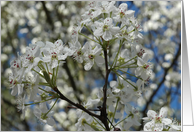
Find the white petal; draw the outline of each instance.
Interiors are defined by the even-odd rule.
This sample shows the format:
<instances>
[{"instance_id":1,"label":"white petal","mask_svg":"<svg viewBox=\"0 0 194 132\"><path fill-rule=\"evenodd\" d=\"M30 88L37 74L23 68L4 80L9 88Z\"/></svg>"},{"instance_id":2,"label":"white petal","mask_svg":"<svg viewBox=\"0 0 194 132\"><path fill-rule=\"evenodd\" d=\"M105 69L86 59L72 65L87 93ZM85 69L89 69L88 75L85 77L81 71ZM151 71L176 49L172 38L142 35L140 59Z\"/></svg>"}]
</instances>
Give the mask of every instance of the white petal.
<instances>
[{"instance_id":1,"label":"white petal","mask_svg":"<svg viewBox=\"0 0 194 132\"><path fill-rule=\"evenodd\" d=\"M104 20L104 24L108 25L112 25L112 18L107 18Z\"/></svg>"},{"instance_id":2,"label":"white petal","mask_svg":"<svg viewBox=\"0 0 194 132\"><path fill-rule=\"evenodd\" d=\"M138 57L137 64L139 66L143 66L145 63L144 59L143 61L140 57ZM147 61L146 60L146 62L147 62Z\"/></svg>"},{"instance_id":3,"label":"white petal","mask_svg":"<svg viewBox=\"0 0 194 132\"><path fill-rule=\"evenodd\" d=\"M23 92L23 87L22 86L18 84L18 95L22 94Z\"/></svg>"},{"instance_id":4,"label":"white petal","mask_svg":"<svg viewBox=\"0 0 194 132\"><path fill-rule=\"evenodd\" d=\"M58 60L54 59L53 61L52 59L52 66L51 67L52 69L58 66Z\"/></svg>"},{"instance_id":5,"label":"white petal","mask_svg":"<svg viewBox=\"0 0 194 132\"><path fill-rule=\"evenodd\" d=\"M171 125L171 128L177 130L181 130L181 126L173 125Z\"/></svg>"},{"instance_id":6,"label":"white petal","mask_svg":"<svg viewBox=\"0 0 194 132\"><path fill-rule=\"evenodd\" d=\"M112 36L110 31L105 31L103 35L104 36L102 36L105 41L108 41L112 39Z\"/></svg>"},{"instance_id":7,"label":"white petal","mask_svg":"<svg viewBox=\"0 0 194 132\"><path fill-rule=\"evenodd\" d=\"M135 71L135 75L138 76L140 76L143 70L143 68L141 67L137 67Z\"/></svg>"},{"instance_id":8,"label":"white petal","mask_svg":"<svg viewBox=\"0 0 194 132\"><path fill-rule=\"evenodd\" d=\"M149 117L148 117L141 118L145 121L149 121L151 119Z\"/></svg>"},{"instance_id":9,"label":"white petal","mask_svg":"<svg viewBox=\"0 0 194 132\"><path fill-rule=\"evenodd\" d=\"M140 79L138 79L136 83L136 84L139 90L139 88L140 88L142 84L142 80Z\"/></svg>"},{"instance_id":10,"label":"white petal","mask_svg":"<svg viewBox=\"0 0 194 132\"><path fill-rule=\"evenodd\" d=\"M117 22L121 21L120 16L118 15L112 18Z\"/></svg>"},{"instance_id":11,"label":"white petal","mask_svg":"<svg viewBox=\"0 0 194 132\"><path fill-rule=\"evenodd\" d=\"M138 33L138 37L141 39L143 39L143 35L140 33Z\"/></svg>"},{"instance_id":12,"label":"white petal","mask_svg":"<svg viewBox=\"0 0 194 132\"><path fill-rule=\"evenodd\" d=\"M133 125L132 124L130 121L126 123L124 123L124 128L126 131L130 129L129 128Z\"/></svg>"},{"instance_id":13,"label":"white petal","mask_svg":"<svg viewBox=\"0 0 194 132\"><path fill-rule=\"evenodd\" d=\"M144 125L144 131L152 131L152 127L154 127L154 122L152 121L148 122Z\"/></svg>"},{"instance_id":14,"label":"white petal","mask_svg":"<svg viewBox=\"0 0 194 132\"><path fill-rule=\"evenodd\" d=\"M55 112L54 111L50 111L47 116L49 117L53 116Z\"/></svg>"},{"instance_id":15,"label":"white petal","mask_svg":"<svg viewBox=\"0 0 194 132\"><path fill-rule=\"evenodd\" d=\"M135 116L133 117L136 119L133 119L133 124L136 126L140 126L142 124L138 122L138 118Z\"/></svg>"},{"instance_id":16,"label":"white petal","mask_svg":"<svg viewBox=\"0 0 194 132\"><path fill-rule=\"evenodd\" d=\"M40 47L38 45L35 49L35 51L33 53L34 56L37 57L40 55Z\"/></svg>"},{"instance_id":17,"label":"white petal","mask_svg":"<svg viewBox=\"0 0 194 132\"><path fill-rule=\"evenodd\" d=\"M67 54L63 55L59 55L58 57L58 60L65 60L67 58Z\"/></svg>"},{"instance_id":18,"label":"white petal","mask_svg":"<svg viewBox=\"0 0 194 132\"><path fill-rule=\"evenodd\" d=\"M52 42L46 41L46 46L44 47L51 47L55 45L52 43Z\"/></svg>"},{"instance_id":19,"label":"white petal","mask_svg":"<svg viewBox=\"0 0 194 132\"><path fill-rule=\"evenodd\" d=\"M147 80L148 76L147 71L145 70L143 70L141 74L141 78L144 80Z\"/></svg>"},{"instance_id":20,"label":"white petal","mask_svg":"<svg viewBox=\"0 0 194 132\"><path fill-rule=\"evenodd\" d=\"M50 124L52 127L55 123L54 119L50 118L47 118L47 122L49 126Z\"/></svg>"},{"instance_id":21,"label":"white petal","mask_svg":"<svg viewBox=\"0 0 194 132\"><path fill-rule=\"evenodd\" d=\"M117 83L117 81L111 81L110 83L110 87L116 87Z\"/></svg>"},{"instance_id":22,"label":"white petal","mask_svg":"<svg viewBox=\"0 0 194 132\"><path fill-rule=\"evenodd\" d=\"M131 110L132 112L132 106L130 104L126 104L125 107L125 111L128 115L130 112Z\"/></svg>"},{"instance_id":23,"label":"white petal","mask_svg":"<svg viewBox=\"0 0 194 132\"><path fill-rule=\"evenodd\" d=\"M43 59L43 62L50 62L51 60L51 56L49 56L41 58Z\"/></svg>"},{"instance_id":24,"label":"white petal","mask_svg":"<svg viewBox=\"0 0 194 132\"><path fill-rule=\"evenodd\" d=\"M97 64L101 64L105 63L105 61L103 57L101 56L95 56L95 61Z\"/></svg>"},{"instance_id":25,"label":"white petal","mask_svg":"<svg viewBox=\"0 0 194 132\"><path fill-rule=\"evenodd\" d=\"M103 29L101 27L97 28L94 32L94 35L98 37L103 35Z\"/></svg>"},{"instance_id":26,"label":"white petal","mask_svg":"<svg viewBox=\"0 0 194 132\"><path fill-rule=\"evenodd\" d=\"M34 112L33 112L36 117L39 118L40 118L42 112L41 111L39 108L35 107Z\"/></svg>"},{"instance_id":27,"label":"white petal","mask_svg":"<svg viewBox=\"0 0 194 132\"><path fill-rule=\"evenodd\" d=\"M36 66L41 59L38 57L37 56L34 60L33 65Z\"/></svg>"},{"instance_id":28,"label":"white petal","mask_svg":"<svg viewBox=\"0 0 194 132\"><path fill-rule=\"evenodd\" d=\"M126 17L132 17L134 15L135 11L131 10L129 10L124 13L128 16Z\"/></svg>"},{"instance_id":29,"label":"white petal","mask_svg":"<svg viewBox=\"0 0 194 132\"><path fill-rule=\"evenodd\" d=\"M129 50L127 49L125 49L121 51L121 57L124 58L129 58Z\"/></svg>"},{"instance_id":30,"label":"white petal","mask_svg":"<svg viewBox=\"0 0 194 132\"><path fill-rule=\"evenodd\" d=\"M96 54L96 56L101 54L102 48L100 48L96 46L94 50L93 51L95 56Z\"/></svg>"},{"instance_id":31,"label":"white petal","mask_svg":"<svg viewBox=\"0 0 194 132\"><path fill-rule=\"evenodd\" d=\"M111 33L114 35L118 33L119 33L120 29L119 27L114 27L110 28Z\"/></svg>"},{"instance_id":32,"label":"white petal","mask_svg":"<svg viewBox=\"0 0 194 132\"><path fill-rule=\"evenodd\" d=\"M159 117L165 118L167 116L168 108L166 107L162 107L160 110Z\"/></svg>"},{"instance_id":33,"label":"white petal","mask_svg":"<svg viewBox=\"0 0 194 132\"><path fill-rule=\"evenodd\" d=\"M167 118L163 118L162 120L162 124L163 123L166 125L168 125L172 123L172 120Z\"/></svg>"},{"instance_id":34,"label":"white petal","mask_svg":"<svg viewBox=\"0 0 194 132\"><path fill-rule=\"evenodd\" d=\"M150 109L147 113L147 116L151 119L155 118L157 114L155 111L151 110Z\"/></svg>"},{"instance_id":35,"label":"white petal","mask_svg":"<svg viewBox=\"0 0 194 132\"><path fill-rule=\"evenodd\" d=\"M144 62L148 62L149 58L150 58L148 53L144 53L142 57L142 58Z\"/></svg>"},{"instance_id":36,"label":"white petal","mask_svg":"<svg viewBox=\"0 0 194 132\"><path fill-rule=\"evenodd\" d=\"M156 123L154 129L154 131L162 131L163 130L163 126L165 126L161 123Z\"/></svg>"},{"instance_id":37,"label":"white petal","mask_svg":"<svg viewBox=\"0 0 194 132\"><path fill-rule=\"evenodd\" d=\"M89 70L90 70L93 65L93 61L89 61L91 62L85 64L84 69L88 71Z\"/></svg>"},{"instance_id":38,"label":"white petal","mask_svg":"<svg viewBox=\"0 0 194 132\"><path fill-rule=\"evenodd\" d=\"M11 92L11 95L14 96L17 94L18 90L18 88L14 87Z\"/></svg>"},{"instance_id":39,"label":"white petal","mask_svg":"<svg viewBox=\"0 0 194 132\"><path fill-rule=\"evenodd\" d=\"M46 44L41 41L38 41L36 44L40 47L44 47L45 45Z\"/></svg>"}]
</instances>

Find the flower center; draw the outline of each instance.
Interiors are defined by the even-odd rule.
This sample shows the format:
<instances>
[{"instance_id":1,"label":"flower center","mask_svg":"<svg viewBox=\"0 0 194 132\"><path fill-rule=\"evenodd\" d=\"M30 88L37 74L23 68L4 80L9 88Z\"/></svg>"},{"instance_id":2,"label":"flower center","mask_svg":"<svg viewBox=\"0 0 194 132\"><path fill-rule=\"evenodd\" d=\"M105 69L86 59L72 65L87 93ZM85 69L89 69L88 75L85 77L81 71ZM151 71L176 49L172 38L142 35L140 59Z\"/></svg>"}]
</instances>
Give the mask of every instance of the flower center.
<instances>
[{"instance_id":1,"label":"flower center","mask_svg":"<svg viewBox=\"0 0 194 132\"><path fill-rule=\"evenodd\" d=\"M103 32L104 32L109 29L108 26L109 25L104 25L103 28Z\"/></svg>"},{"instance_id":2,"label":"flower center","mask_svg":"<svg viewBox=\"0 0 194 132\"><path fill-rule=\"evenodd\" d=\"M146 64L142 66L144 67L142 68L146 69L150 66Z\"/></svg>"},{"instance_id":3,"label":"flower center","mask_svg":"<svg viewBox=\"0 0 194 132\"><path fill-rule=\"evenodd\" d=\"M125 15L125 13L121 11L120 14L120 18L123 18Z\"/></svg>"},{"instance_id":4,"label":"flower center","mask_svg":"<svg viewBox=\"0 0 194 132\"><path fill-rule=\"evenodd\" d=\"M32 64L34 61L34 59L35 57L27 55L29 56L25 58L28 59Z\"/></svg>"},{"instance_id":5,"label":"flower center","mask_svg":"<svg viewBox=\"0 0 194 132\"><path fill-rule=\"evenodd\" d=\"M77 53L78 56L82 54L81 50L80 52L79 50Z\"/></svg>"},{"instance_id":6,"label":"flower center","mask_svg":"<svg viewBox=\"0 0 194 132\"><path fill-rule=\"evenodd\" d=\"M51 55L52 53L52 59L56 59L57 57L57 56L56 52L52 52Z\"/></svg>"},{"instance_id":7,"label":"flower center","mask_svg":"<svg viewBox=\"0 0 194 132\"><path fill-rule=\"evenodd\" d=\"M125 62L125 58L120 57L118 60L120 64L126 63Z\"/></svg>"},{"instance_id":8,"label":"flower center","mask_svg":"<svg viewBox=\"0 0 194 132\"><path fill-rule=\"evenodd\" d=\"M88 56L90 59L94 59L94 54L93 56L92 54Z\"/></svg>"},{"instance_id":9,"label":"flower center","mask_svg":"<svg viewBox=\"0 0 194 132\"><path fill-rule=\"evenodd\" d=\"M159 117L155 117L155 123L162 123L162 119Z\"/></svg>"},{"instance_id":10,"label":"flower center","mask_svg":"<svg viewBox=\"0 0 194 132\"><path fill-rule=\"evenodd\" d=\"M44 92L43 94L39 95L41 96L41 100L46 100L47 96Z\"/></svg>"},{"instance_id":11,"label":"flower center","mask_svg":"<svg viewBox=\"0 0 194 132\"><path fill-rule=\"evenodd\" d=\"M121 90L122 89L124 88L124 85L119 82L118 86L116 87Z\"/></svg>"},{"instance_id":12,"label":"flower center","mask_svg":"<svg viewBox=\"0 0 194 132\"><path fill-rule=\"evenodd\" d=\"M123 35L126 35L127 37L128 33L127 30L122 30Z\"/></svg>"},{"instance_id":13,"label":"flower center","mask_svg":"<svg viewBox=\"0 0 194 132\"><path fill-rule=\"evenodd\" d=\"M140 58L145 52L145 50L141 49L139 53L137 54Z\"/></svg>"}]
</instances>

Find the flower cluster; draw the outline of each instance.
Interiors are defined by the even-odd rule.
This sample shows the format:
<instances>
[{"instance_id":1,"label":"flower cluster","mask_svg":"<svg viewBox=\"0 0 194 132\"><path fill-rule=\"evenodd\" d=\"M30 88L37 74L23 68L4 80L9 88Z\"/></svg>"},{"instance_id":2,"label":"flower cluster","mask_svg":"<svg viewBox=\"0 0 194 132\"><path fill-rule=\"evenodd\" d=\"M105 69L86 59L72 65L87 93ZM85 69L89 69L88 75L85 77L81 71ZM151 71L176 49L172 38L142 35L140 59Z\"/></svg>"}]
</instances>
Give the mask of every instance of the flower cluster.
<instances>
[{"instance_id":1,"label":"flower cluster","mask_svg":"<svg viewBox=\"0 0 194 132\"><path fill-rule=\"evenodd\" d=\"M52 117L54 113L52 109L59 99L66 101L77 108L78 120L75 126L80 130L128 130L132 126L140 126L140 118L138 110L131 105L130 102L139 98L144 90L144 84L148 82L152 72L149 53L145 49L139 42L139 39L143 39L143 36L140 31L142 30L141 26L134 16L134 10L128 10L128 5L125 3L120 4L118 8L115 5L115 1L103 1L101 2L93 2L89 3L87 10L82 16L82 18L74 28L72 34L72 40L67 45L63 44L62 40L58 40L54 43L46 41L46 42L39 41L34 44L30 44L26 49L26 53L22 55L18 54L18 58L12 61L11 64L12 73L9 77L9 82L12 96L20 96L19 106L18 109L22 110L23 114L25 114L26 107L30 105L36 105L34 111L34 115L42 122L52 126L55 122ZM93 66L103 67L106 72L105 84L99 91L95 99L89 99L84 105L73 102L62 94L59 90L56 83L59 68L65 61L67 57L74 59L77 63L82 63L85 70L87 71L91 70ZM148 111L148 118L144 118L144 120L152 120L144 126L144 130L163 130L163 124L169 125L173 122L165 117L167 112L162 108L162 110L159 116L152 111ZM111 72L117 76L117 80L109 81L110 88L108 87L108 77ZM82 44L79 41L79 36L84 36L88 41ZM137 78L136 82L126 78L126 74ZM80 31L87 30L91 33L92 37L84 34ZM127 43L131 45L130 49L124 48ZM128 72L129 69L134 69L132 74ZM115 50L111 49L112 46L118 47ZM55 102L51 105L51 100L55 100ZM26 104L25 103L30 101L34 102ZM47 107L48 103L51 107Z\"/></svg>"}]
</instances>

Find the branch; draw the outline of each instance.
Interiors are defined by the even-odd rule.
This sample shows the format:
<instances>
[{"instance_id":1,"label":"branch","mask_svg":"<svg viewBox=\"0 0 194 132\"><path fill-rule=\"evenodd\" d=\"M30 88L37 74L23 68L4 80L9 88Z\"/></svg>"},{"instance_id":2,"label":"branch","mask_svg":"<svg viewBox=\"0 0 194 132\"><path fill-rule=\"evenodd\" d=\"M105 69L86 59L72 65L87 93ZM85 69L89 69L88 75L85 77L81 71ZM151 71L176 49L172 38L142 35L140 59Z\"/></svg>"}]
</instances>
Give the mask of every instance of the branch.
<instances>
[{"instance_id":1,"label":"branch","mask_svg":"<svg viewBox=\"0 0 194 132\"><path fill-rule=\"evenodd\" d=\"M108 68L107 52L107 51L108 50L104 50L105 62L106 72L105 83L103 87L103 91L104 95L103 100L103 104L102 108L101 115L103 122L103 123L105 126L107 131L110 131L110 129L108 125L107 119L106 106L107 94L107 90L108 78L110 71Z\"/></svg>"},{"instance_id":2,"label":"branch","mask_svg":"<svg viewBox=\"0 0 194 132\"><path fill-rule=\"evenodd\" d=\"M57 87L56 87L52 89L56 90L54 91L58 93L61 99L66 101L74 106L75 106L80 109L92 116L93 116L99 119L100 117L100 116L96 114L91 112L84 107L80 104L72 102L72 101L67 98L59 91Z\"/></svg>"}]
</instances>

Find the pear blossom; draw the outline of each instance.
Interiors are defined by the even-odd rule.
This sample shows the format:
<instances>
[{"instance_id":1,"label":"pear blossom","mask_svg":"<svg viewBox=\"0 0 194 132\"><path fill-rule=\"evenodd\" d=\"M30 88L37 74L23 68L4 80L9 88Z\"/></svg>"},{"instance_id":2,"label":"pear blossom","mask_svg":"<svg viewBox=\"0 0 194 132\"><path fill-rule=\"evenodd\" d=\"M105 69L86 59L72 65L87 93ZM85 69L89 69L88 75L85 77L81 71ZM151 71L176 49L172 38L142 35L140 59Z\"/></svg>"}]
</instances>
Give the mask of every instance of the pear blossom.
<instances>
[{"instance_id":1,"label":"pear blossom","mask_svg":"<svg viewBox=\"0 0 194 132\"><path fill-rule=\"evenodd\" d=\"M76 43L69 42L70 50L71 48L72 55L71 55L73 59L77 60L77 62L82 63L83 63L84 58L84 54L88 48L88 46L90 45L86 44L82 47L79 41L74 42Z\"/></svg>"},{"instance_id":2,"label":"pear blossom","mask_svg":"<svg viewBox=\"0 0 194 132\"><path fill-rule=\"evenodd\" d=\"M137 59L137 64L138 66L135 71L135 75L138 76L142 76L140 77L144 80L148 79L148 76L147 71L150 69L151 65L152 64L148 63L149 58L149 54L148 53L144 53L141 59L139 56Z\"/></svg>"},{"instance_id":3,"label":"pear blossom","mask_svg":"<svg viewBox=\"0 0 194 132\"><path fill-rule=\"evenodd\" d=\"M169 131L180 131L181 129L181 124L179 123L175 120L173 120L171 124L168 126L170 127Z\"/></svg>"},{"instance_id":4,"label":"pear blossom","mask_svg":"<svg viewBox=\"0 0 194 132\"><path fill-rule=\"evenodd\" d=\"M123 3L119 5L119 9L116 16L112 18L117 22L123 22L127 21L127 19L133 16L134 16L135 11L131 10L126 10L128 9L128 5L125 3Z\"/></svg>"},{"instance_id":5,"label":"pear blossom","mask_svg":"<svg viewBox=\"0 0 194 132\"><path fill-rule=\"evenodd\" d=\"M121 70L125 72L127 72L129 65L135 62L134 60L129 60L131 59L129 55L129 53L130 53L128 49L123 49L118 55L117 63L114 65L117 67ZM113 58L115 58L117 53L114 53L113 56Z\"/></svg>"},{"instance_id":6,"label":"pear blossom","mask_svg":"<svg viewBox=\"0 0 194 132\"><path fill-rule=\"evenodd\" d=\"M114 12L113 13L117 11L117 8L113 5L117 2L113 1L109 1L111 2L105 1L101 1L103 2L98 2L97 6L96 7L96 11L98 15L103 14L101 13L105 13L109 14L110 12Z\"/></svg>"},{"instance_id":7,"label":"pear blossom","mask_svg":"<svg viewBox=\"0 0 194 132\"><path fill-rule=\"evenodd\" d=\"M22 57L19 56L19 53L16 54L18 54L18 58L15 59L10 62L11 67L10 65L10 67L12 70L14 74L19 74L17 75L22 76L25 70L22 65Z\"/></svg>"},{"instance_id":8,"label":"pear blossom","mask_svg":"<svg viewBox=\"0 0 194 132\"><path fill-rule=\"evenodd\" d=\"M55 123L54 118L53 120L51 116L53 116L54 112L55 111L50 111L47 115L46 112L48 111L47 107L41 108L36 107L34 110L34 114L42 123L47 124L51 126L53 126Z\"/></svg>"},{"instance_id":9,"label":"pear blossom","mask_svg":"<svg viewBox=\"0 0 194 132\"><path fill-rule=\"evenodd\" d=\"M111 88L112 86L112 91L113 93L126 92L128 93L128 89L130 84L123 79L124 78L119 77L118 76L117 81L111 81L110 84Z\"/></svg>"},{"instance_id":10,"label":"pear blossom","mask_svg":"<svg viewBox=\"0 0 194 132\"><path fill-rule=\"evenodd\" d=\"M39 56L40 54L40 48L37 44L36 46L30 47L28 47L26 48L26 52L25 56L22 56L24 60L23 59L24 63L23 61L23 67L27 68L26 69L25 73L29 72L30 70L36 66L37 66L38 62L41 60Z\"/></svg>"},{"instance_id":11,"label":"pear blossom","mask_svg":"<svg viewBox=\"0 0 194 132\"><path fill-rule=\"evenodd\" d=\"M115 36L120 30L120 28L118 27L113 27L113 23L112 18L106 18L103 23L101 22L96 21L95 24L97 29L94 31L94 35L98 37L102 36L102 38L106 41L108 41L112 39L114 34Z\"/></svg>"},{"instance_id":12,"label":"pear blossom","mask_svg":"<svg viewBox=\"0 0 194 132\"><path fill-rule=\"evenodd\" d=\"M115 95L111 92L111 89L107 89L107 105L109 106L113 105L114 101L118 100L117 99ZM102 103L104 98L103 91L103 90L101 87L97 94L97 98L100 99L101 104Z\"/></svg>"},{"instance_id":13,"label":"pear blossom","mask_svg":"<svg viewBox=\"0 0 194 132\"><path fill-rule=\"evenodd\" d=\"M46 101L44 100L46 100L51 98L51 96L49 96L49 93L45 92L46 91L49 91L47 92L51 91L51 88L47 86L44 90L46 90L44 92L43 90L39 89L38 90L36 97L34 101L40 102L41 101L45 101L45 102L42 103L48 103L49 105L52 101L53 100ZM40 105L41 104L42 104L41 102Z\"/></svg>"},{"instance_id":14,"label":"pear blossom","mask_svg":"<svg viewBox=\"0 0 194 132\"><path fill-rule=\"evenodd\" d=\"M90 43L86 43L85 45L88 49L87 48L87 52L84 53L84 61L86 62L84 68L86 70L90 70L93 65L94 65L94 61L95 61L97 65L103 64L104 63L104 59L101 55L102 48L97 46L93 47L95 48L90 47L92 46L88 44Z\"/></svg>"},{"instance_id":15,"label":"pear blossom","mask_svg":"<svg viewBox=\"0 0 194 132\"><path fill-rule=\"evenodd\" d=\"M36 96L38 92L38 88L39 84L38 86L40 79L39 81L39 76L40 75L36 74L33 76L29 76L27 80L29 82L26 84L25 91L26 89L26 93L28 96L30 101L34 101Z\"/></svg>"},{"instance_id":16,"label":"pear blossom","mask_svg":"<svg viewBox=\"0 0 194 132\"><path fill-rule=\"evenodd\" d=\"M130 105L131 104L126 104L125 107L125 111L127 114L128 118L126 120L127 122L124 126L124 127L127 131L131 126L135 125L136 126L140 126L141 125L139 121L138 122L139 118L138 110Z\"/></svg>"},{"instance_id":17,"label":"pear blossom","mask_svg":"<svg viewBox=\"0 0 194 132\"><path fill-rule=\"evenodd\" d=\"M58 66L58 61L65 60L67 57L69 53L70 52L68 52L64 54L62 53L64 52L63 49L63 45L61 40L57 40L54 44L50 42L47 42L45 47L47 47L47 46L51 48L45 48L44 51L44 57L42 57L42 61L45 62L50 63L50 65L52 69Z\"/></svg>"},{"instance_id":18,"label":"pear blossom","mask_svg":"<svg viewBox=\"0 0 194 132\"><path fill-rule=\"evenodd\" d=\"M140 32L142 31L142 27L141 26L135 18L133 16L133 18L128 21L130 21L130 25L131 25L129 28L129 30L133 31L132 30L134 31L130 33L131 37L132 35L134 40L135 39L138 38L143 39L143 36Z\"/></svg>"},{"instance_id":19,"label":"pear blossom","mask_svg":"<svg viewBox=\"0 0 194 132\"><path fill-rule=\"evenodd\" d=\"M88 130L92 130L92 131L94 130L91 126L93 122L94 122L94 120L90 115L85 112L81 111L83 110L77 109L76 111L78 118L79 118L77 123L75 125L78 129L79 131ZM89 99L87 103L86 103L82 105L86 108L89 108L93 105L97 104L97 103L101 100L97 99L92 100L94 99ZM87 125L90 124L91 124L91 125Z\"/></svg>"},{"instance_id":20,"label":"pear blossom","mask_svg":"<svg viewBox=\"0 0 194 132\"><path fill-rule=\"evenodd\" d=\"M12 96L16 96L17 94L20 95L23 93L23 84L21 84L21 80L22 81L20 76L16 74L10 73L9 76L9 83L11 90L12 88L11 94Z\"/></svg>"},{"instance_id":21,"label":"pear blossom","mask_svg":"<svg viewBox=\"0 0 194 132\"><path fill-rule=\"evenodd\" d=\"M141 118L143 119L143 120L147 122L144 126L144 131L161 131L163 130L163 126L166 125L170 125L172 122L172 120L168 118L166 118L167 114L167 110L169 110L165 107L162 107L160 110L159 115L157 115L157 113L155 111L151 110L148 111L147 114L148 117Z\"/></svg>"}]
</instances>

